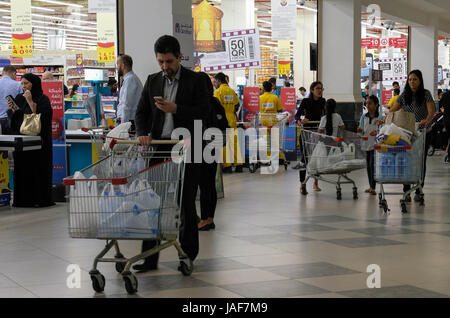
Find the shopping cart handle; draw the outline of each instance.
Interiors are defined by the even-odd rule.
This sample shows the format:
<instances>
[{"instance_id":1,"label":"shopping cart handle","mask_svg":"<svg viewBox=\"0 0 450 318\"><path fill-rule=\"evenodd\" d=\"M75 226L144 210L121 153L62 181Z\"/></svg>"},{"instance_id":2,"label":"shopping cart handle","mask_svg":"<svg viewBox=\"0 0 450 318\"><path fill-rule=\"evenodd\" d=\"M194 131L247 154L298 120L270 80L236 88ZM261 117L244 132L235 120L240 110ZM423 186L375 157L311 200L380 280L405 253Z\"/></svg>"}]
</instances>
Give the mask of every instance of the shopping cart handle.
<instances>
[{"instance_id":1,"label":"shopping cart handle","mask_svg":"<svg viewBox=\"0 0 450 318\"><path fill-rule=\"evenodd\" d=\"M141 145L140 144L139 140L135 139L136 140L123 140L115 139L115 138L111 140L110 145L110 149L113 149L116 144L139 145ZM152 145L165 144L173 144L184 143L184 140L152 140L151 143Z\"/></svg>"}]
</instances>

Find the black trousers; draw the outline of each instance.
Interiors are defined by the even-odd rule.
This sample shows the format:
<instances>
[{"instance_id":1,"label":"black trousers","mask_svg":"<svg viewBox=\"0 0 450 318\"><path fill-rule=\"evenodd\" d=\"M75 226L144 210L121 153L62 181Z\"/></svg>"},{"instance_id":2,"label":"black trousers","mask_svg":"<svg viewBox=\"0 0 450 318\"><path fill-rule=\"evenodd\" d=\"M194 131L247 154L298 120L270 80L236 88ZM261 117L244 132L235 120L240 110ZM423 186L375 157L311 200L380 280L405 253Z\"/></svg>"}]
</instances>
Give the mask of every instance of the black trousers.
<instances>
[{"instance_id":1,"label":"black trousers","mask_svg":"<svg viewBox=\"0 0 450 318\"><path fill-rule=\"evenodd\" d=\"M423 179L421 184L422 188L424 187L424 183L426 174L426 166L428 154L428 150L431 143L432 137L432 133L430 132L426 134L424 159L423 174ZM403 185L403 192L406 192L410 190L411 189L411 185ZM416 192L417 193L421 192L417 189Z\"/></svg>"},{"instance_id":2,"label":"black trousers","mask_svg":"<svg viewBox=\"0 0 450 318\"><path fill-rule=\"evenodd\" d=\"M375 189L376 185L375 178L374 179L375 169L375 151L373 150L369 151L366 151L367 171L369 183L370 188Z\"/></svg>"},{"instance_id":3,"label":"black trousers","mask_svg":"<svg viewBox=\"0 0 450 318\"><path fill-rule=\"evenodd\" d=\"M201 166L201 176L199 181L200 193L201 220L206 220L209 218L214 218L217 201L217 194L215 180L216 180L217 166L217 162L211 163L207 163L203 162Z\"/></svg>"},{"instance_id":4,"label":"black trousers","mask_svg":"<svg viewBox=\"0 0 450 318\"><path fill-rule=\"evenodd\" d=\"M3 118L0 118L1 132L4 135L9 134L10 128L10 119L7 117Z\"/></svg>"},{"instance_id":5,"label":"black trousers","mask_svg":"<svg viewBox=\"0 0 450 318\"><path fill-rule=\"evenodd\" d=\"M186 163L185 167L180 217L179 238L181 247L191 260L193 260L197 257L199 250L199 243L196 206L195 207L196 192L199 185L199 181L201 169L201 164L191 163ZM142 244L142 252L149 250L160 244L160 241L156 240L144 240ZM158 264L159 253L155 253L144 260L146 264ZM170 152L173 146L171 145L159 145L157 151L167 153L170 157ZM156 158L151 160L150 165L155 164L164 160L165 159Z\"/></svg>"}]
</instances>

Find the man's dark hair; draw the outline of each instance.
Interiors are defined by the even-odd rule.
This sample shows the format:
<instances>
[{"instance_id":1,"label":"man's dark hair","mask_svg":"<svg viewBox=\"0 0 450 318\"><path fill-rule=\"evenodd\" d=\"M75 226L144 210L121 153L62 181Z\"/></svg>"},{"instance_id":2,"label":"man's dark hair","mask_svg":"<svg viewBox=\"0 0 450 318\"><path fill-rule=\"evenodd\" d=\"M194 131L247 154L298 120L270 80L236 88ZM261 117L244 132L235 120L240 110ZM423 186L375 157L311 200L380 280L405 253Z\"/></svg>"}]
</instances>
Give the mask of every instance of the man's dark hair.
<instances>
[{"instance_id":1,"label":"man's dark hair","mask_svg":"<svg viewBox=\"0 0 450 318\"><path fill-rule=\"evenodd\" d=\"M400 82L394 81L392 84L392 86L396 85L400 86L399 83Z\"/></svg>"},{"instance_id":2,"label":"man's dark hair","mask_svg":"<svg viewBox=\"0 0 450 318\"><path fill-rule=\"evenodd\" d=\"M290 86L290 82L289 81L285 81L284 85L285 83L285 87L289 88Z\"/></svg>"},{"instance_id":3,"label":"man's dark hair","mask_svg":"<svg viewBox=\"0 0 450 318\"><path fill-rule=\"evenodd\" d=\"M220 72L218 73L214 76L214 78L217 82L218 81L223 84L227 84L226 77L224 73Z\"/></svg>"},{"instance_id":4,"label":"man's dark hair","mask_svg":"<svg viewBox=\"0 0 450 318\"><path fill-rule=\"evenodd\" d=\"M268 80L271 84L276 84L276 79L277 78L273 77Z\"/></svg>"},{"instance_id":5,"label":"man's dark hair","mask_svg":"<svg viewBox=\"0 0 450 318\"><path fill-rule=\"evenodd\" d=\"M125 66L126 66L131 69L132 69L133 64L133 60L132 60L131 56L124 54L122 55L119 56L119 57Z\"/></svg>"},{"instance_id":6,"label":"man's dark hair","mask_svg":"<svg viewBox=\"0 0 450 318\"><path fill-rule=\"evenodd\" d=\"M172 53L175 57L176 58L178 58L181 54L179 41L174 37L169 35L165 35L163 36L162 36L155 42L154 47L155 55L159 53L162 54Z\"/></svg>"},{"instance_id":7,"label":"man's dark hair","mask_svg":"<svg viewBox=\"0 0 450 318\"><path fill-rule=\"evenodd\" d=\"M306 88L305 87L301 87L300 86L299 91L305 91L306 93Z\"/></svg>"},{"instance_id":8,"label":"man's dark hair","mask_svg":"<svg viewBox=\"0 0 450 318\"><path fill-rule=\"evenodd\" d=\"M117 80L115 78L111 78L108 80L108 84L106 85L111 86L117 83Z\"/></svg>"},{"instance_id":9,"label":"man's dark hair","mask_svg":"<svg viewBox=\"0 0 450 318\"><path fill-rule=\"evenodd\" d=\"M3 68L3 72L6 73L11 73L16 72L16 68L12 65L7 65Z\"/></svg>"},{"instance_id":10,"label":"man's dark hair","mask_svg":"<svg viewBox=\"0 0 450 318\"><path fill-rule=\"evenodd\" d=\"M263 87L265 92L271 92L272 88L272 84L268 81L264 81L266 82L263 82Z\"/></svg>"},{"instance_id":11,"label":"man's dark hair","mask_svg":"<svg viewBox=\"0 0 450 318\"><path fill-rule=\"evenodd\" d=\"M394 90L394 96L399 95L400 95L400 90L401 89L397 88L395 89Z\"/></svg>"}]
</instances>

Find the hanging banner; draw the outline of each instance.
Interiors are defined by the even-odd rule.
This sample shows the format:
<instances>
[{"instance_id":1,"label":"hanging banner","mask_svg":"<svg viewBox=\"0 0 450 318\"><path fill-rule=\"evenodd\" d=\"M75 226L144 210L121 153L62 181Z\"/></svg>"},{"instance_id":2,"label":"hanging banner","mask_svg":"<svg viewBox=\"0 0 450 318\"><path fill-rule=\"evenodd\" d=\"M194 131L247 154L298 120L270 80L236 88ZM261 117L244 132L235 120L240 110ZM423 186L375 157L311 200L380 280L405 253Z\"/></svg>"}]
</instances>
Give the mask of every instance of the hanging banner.
<instances>
[{"instance_id":1,"label":"hanging banner","mask_svg":"<svg viewBox=\"0 0 450 318\"><path fill-rule=\"evenodd\" d=\"M83 55L81 54L76 54L76 64L78 73L80 73L80 75L83 71L84 66L83 65Z\"/></svg>"},{"instance_id":2,"label":"hanging banner","mask_svg":"<svg viewBox=\"0 0 450 318\"><path fill-rule=\"evenodd\" d=\"M209 72L235 69L258 68L261 66L260 42L258 29L244 29L246 30L228 31L222 33L222 38L225 44L225 52L204 53L200 53L200 60L202 71Z\"/></svg>"},{"instance_id":3,"label":"hanging banner","mask_svg":"<svg viewBox=\"0 0 450 318\"><path fill-rule=\"evenodd\" d=\"M13 0L10 5L11 9L12 51L12 57L19 57L32 56L33 52L32 27L31 4L31 0Z\"/></svg>"},{"instance_id":4,"label":"hanging banner","mask_svg":"<svg viewBox=\"0 0 450 318\"><path fill-rule=\"evenodd\" d=\"M407 42L408 42L407 38L388 38L390 39L384 38L362 38L361 41L361 46L362 48L373 49L381 49L389 47L406 49L407 47Z\"/></svg>"},{"instance_id":5,"label":"hanging banner","mask_svg":"<svg viewBox=\"0 0 450 318\"><path fill-rule=\"evenodd\" d=\"M291 70L291 63L287 61L281 61L279 62L278 63L278 75L289 75Z\"/></svg>"},{"instance_id":6,"label":"hanging banner","mask_svg":"<svg viewBox=\"0 0 450 318\"><path fill-rule=\"evenodd\" d=\"M282 41L278 41L278 61L290 61L290 41L284 40L280 40Z\"/></svg>"},{"instance_id":7,"label":"hanging banner","mask_svg":"<svg viewBox=\"0 0 450 318\"><path fill-rule=\"evenodd\" d=\"M97 61L100 63L107 63L115 61L115 50L116 28L116 21L115 12L109 13L97 13L97 36L98 40L97 56L98 54Z\"/></svg>"},{"instance_id":8,"label":"hanging banner","mask_svg":"<svg viewBox=\"0 0 450 318\"><path fill-rule=\"evenodd\" d=\"M97 13L116 12L116 0L89 0L88 3L88 12L91 13Z\"/></svg>"},{"instance_id":9,"label":"hanging banner","mask_svg":"<svg viewBox=\"0 0 450 318\"><path fill-rule=\"evenodd\" d=\"M296 0L271 0L271 7L272 15L271 13L272 33L272 40L289 40L293 41L296 40L297 34L297 13Z\"/></svg>"},{"instance_id":10,"label":"hanging banner","mask_svg":"<svg viewBox=\"0 0 450 318\"><path fill-rule=\"evenodd\" d=\"M42 87L44 94L48 96L53 110L52 125L53 153L53 183L62 183L63 179L67 176L66 169L66 150L65 145L64 122L64 96L63 83L59 81L42 81Z\"/></svg>"},{"instance_id":11,"label":"hanging banner","mask_svg":"<svg viewBox=\"0 0 450 318\"><path fill-rule=\"evenodd\" d=\"M402 58L380 59L378 65L382 65L383 71L383 81L398 81L407 79L407 58L406 57Z\"/></svg>"},{"instance_id":12,"label":"hanging banner","mask_svg":"<svg viewBox=\"0 0 450 318\"><path fill-rule=\"evenodd\" d=\"M224 14L221 10L210 4L205 0L193 7L192 11L193 23L193 37L195 49L196 52L210 53L213 52L221 52L225 51L225 43L222 37L222 19Z\"/></svg>"}]
</instances>

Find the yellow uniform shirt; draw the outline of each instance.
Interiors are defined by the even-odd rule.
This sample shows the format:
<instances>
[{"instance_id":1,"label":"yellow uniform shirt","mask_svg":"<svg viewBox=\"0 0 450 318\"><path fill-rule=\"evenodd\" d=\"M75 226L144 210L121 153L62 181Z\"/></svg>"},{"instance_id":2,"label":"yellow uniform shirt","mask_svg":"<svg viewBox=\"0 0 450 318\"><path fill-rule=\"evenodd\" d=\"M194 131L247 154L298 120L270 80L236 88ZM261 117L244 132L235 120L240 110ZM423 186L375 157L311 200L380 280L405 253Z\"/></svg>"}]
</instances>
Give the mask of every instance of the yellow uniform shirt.
<instances>
[{"instance_id":1,"label":"yellow uniform shirt","mask_svg":"<svg viewBox=\"0 0 450 318\"><path fill-rule=\"evenodd\" d=\"M235 91L226 84L221 84L219 88L215 90L214 95L220 102L223 107L224 107L228 123L231 129L237 127L236 121L235 110L235 105L239 104L239 99Z\"/></svg>"},{"instance_id":2,"label":"yellow uniform shirt","mask_svg":"<svg viewBox=\"0 0 450 318\"><path fill-rule=\"evenodd\" d=\"M280 99L275 95L268 92L265 92L264 94L260 96L260 104L259 102L260 108L260 113L276 113L282 111L282 105Z\"/></svg>"},{"instance_id":3,"label":"yellow uniform shirt","mask_svg":"<svg viewBox=\"0 0 450 318\"><path fill-rule=\"evenodd\" d=\"M393 106L399 97L399 95L395 95L397 96L392 97L388 103L387 107L390 108Z\"/></svg>"}]
</instances>

